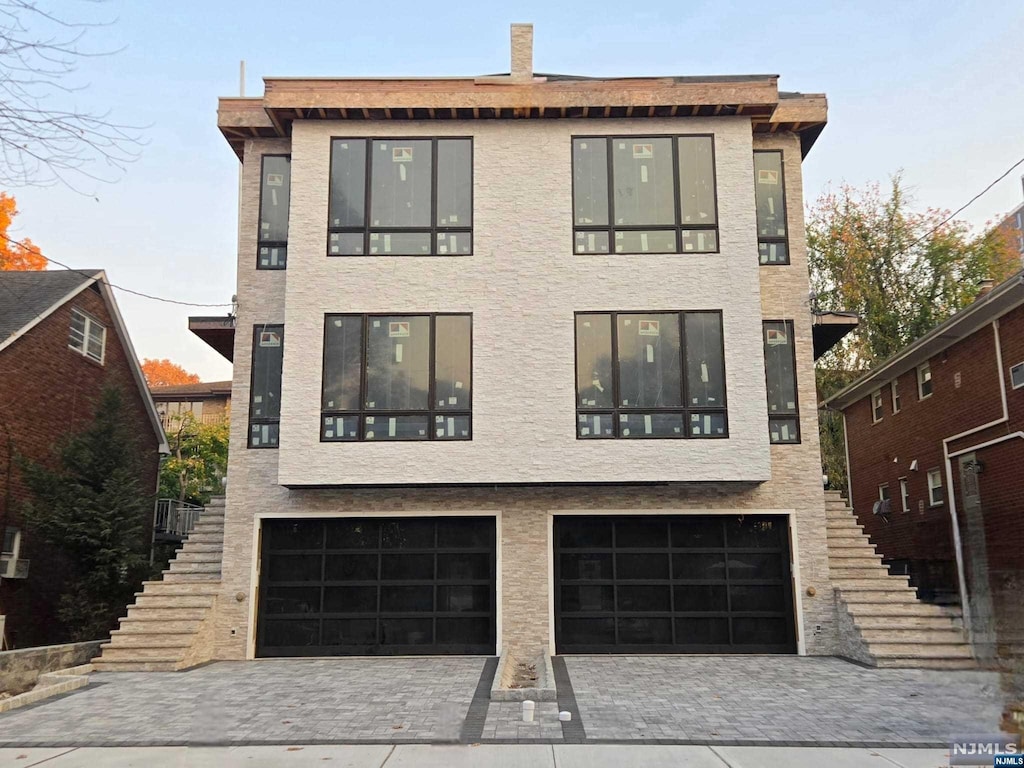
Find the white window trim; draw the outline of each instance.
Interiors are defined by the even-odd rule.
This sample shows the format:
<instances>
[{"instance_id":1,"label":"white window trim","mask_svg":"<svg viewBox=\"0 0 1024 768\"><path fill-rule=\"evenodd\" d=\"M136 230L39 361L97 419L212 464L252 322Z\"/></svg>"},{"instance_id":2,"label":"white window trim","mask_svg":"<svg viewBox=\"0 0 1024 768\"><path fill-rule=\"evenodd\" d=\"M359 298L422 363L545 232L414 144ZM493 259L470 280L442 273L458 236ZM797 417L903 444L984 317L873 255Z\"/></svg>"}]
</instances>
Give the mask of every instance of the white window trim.
<instances>
[{"instance_id":1,"label":"white window trim","mask_svg":"<svg viewBox=\"0 0 1024 768\"><path fill-rule=\"evenodd\" d=\"M10 553L0 552L0 555L6 559L16 560L19 558L21 542L21 529L11 526L2 533L6 536L6 531L14 531L14 540L13 551ZM0 538L0 548L3 544L3 538Z\"/></svg>"},{"instance_id":2,"label":"white window trim","mask_svg":"<svg viewBox=\"0 0 1024 768\"><path fill-rule=\"evenodd\" d=\"M85 321L85 325L83 333L83 347L79 348L69 342L69 348L87 358L102 365L105 363L106 340L107 331L106 327L95 318L77 307L72 307L72 314L76 313L82 317ZM89 354L88 349L89 345L90 331L94 326L101 330L101 350L99 358Z\"/></svg>"},{"instance_id":3,"label":"white window trim","mask_svg":"<svg viewBox=\"0 0 1024 768\"><path fill-rule=\"evenodd\" d=\"M938 507L943 505L945 500L944 498L942 480L942 474L939 468L928 470L927 477L929 507ZM939 501L935 501L933 493L938 488L942 497ZM938 483L934 485L932 481L933 477L938 477Z\"/></svg>"},{"instance_id":4,"label":"white window trim","mask_svg":"<svg viewBox=\"0 0 1024 768\"><path fill-rule=\"evenodd\" d=\"M1020 389L1024 388L1024 361L1010 367L1009 371L1010 375L1010 381L1012 389ZM1014 371L1019 370L1022 375L1020 383L1014 383Z\"/></svg>"},{"instance_id":5,"label":"white window trim","mask_svg":"<svg viewBox=\"0 0 1024 768\"><path fill-rule=\"evenodd\" d=\"M891 495L888 497L884 493L889 490L889 483L883 483L878 486L878 495L880 501L885 500L887 497L891 499Z\"/></svg>"},{"instance_id":6,"label":"white window trim","mask_svg":"<svg viewBox=\"0 0 1024 768\"><path fill-rule=\"evenodd\" d=\"M901 477L898 479L900 490L901 506L902 512L907 513L910 511L909 498L909 486L907 477Z\"/></svg>"},{"instance_id":7,"label":"white window trim","mask_svg":"<svg viewBox=\"0 0 1024 768\"><path fill-rule=\"evenodd\" d=\"M872 419L872 423L879 423L884 418L884 408L882 398L881 389L873 391L870 397L870 403ZM877 412L883 412L880 415L875 416ZM877 411L876 410L876 396L878 405Z\"/></svg>"},{"instance_id":8,"label":"white window trim","mask_svg":"<svg viewBox=\"0 0 1024 768\"><path fill-rule=\"evenodd\" d=\"M898 402L898 380L894 379L890 384L890 388L893 414L897 414L902 410Z\"/></svg>"},{"instance_id":9,"label":"white window trim","mask_svg":"<svg viewBox=\"0 0 1024 768\"><path fill-rule=\"evenodd\" d=\"M930 372L930 363L924 363L916 368L918 396L920 401L931 397L934 391L934 379L930 377L929 380L932 386L932 392L929 392L927 395L923 394L923 385L924 381L922 375L922 371L926 369Z\"/></svg>"}]
</instances>

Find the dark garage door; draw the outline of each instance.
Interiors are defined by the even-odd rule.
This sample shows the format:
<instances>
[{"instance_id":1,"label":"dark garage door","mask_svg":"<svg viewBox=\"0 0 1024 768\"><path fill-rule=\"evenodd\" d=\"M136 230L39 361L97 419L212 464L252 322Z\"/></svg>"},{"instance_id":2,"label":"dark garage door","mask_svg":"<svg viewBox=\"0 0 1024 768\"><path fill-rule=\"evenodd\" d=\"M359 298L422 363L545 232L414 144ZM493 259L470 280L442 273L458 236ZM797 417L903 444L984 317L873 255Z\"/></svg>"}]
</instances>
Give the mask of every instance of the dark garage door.
<instances>
[{"instance_id":1,"label":"dark garage door","mask_svg":"<svg viewBox=\"0 0 1024 768\"><path fill-rule=\"evenodd\" d=\"M556 619L556 646L558 653L787 653L795 651L787 518L780 516L680 516L634 517L570 516L555 519Z\"/></svg>"},{"instance_id":2,"label":"dark garage door","mask_svg":"<svg viewBox=\"0 0 1024 768\"><path fill-rule=\"evenodd\" d=\"M495 519L455 517L449 518L398 518L265 520L262 529L257 656L441 654L495 654Z\"/></svg>"}]
</instances>

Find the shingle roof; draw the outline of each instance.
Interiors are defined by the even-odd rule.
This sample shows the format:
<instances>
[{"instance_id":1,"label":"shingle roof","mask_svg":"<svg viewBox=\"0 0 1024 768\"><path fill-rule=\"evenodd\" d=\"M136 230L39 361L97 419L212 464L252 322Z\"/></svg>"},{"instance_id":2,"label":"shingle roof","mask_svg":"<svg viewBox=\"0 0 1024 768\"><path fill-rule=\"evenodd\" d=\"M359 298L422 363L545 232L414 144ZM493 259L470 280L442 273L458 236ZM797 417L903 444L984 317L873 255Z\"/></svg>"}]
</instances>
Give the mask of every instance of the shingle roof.
<instances>
[{"instance_id":1,"label":"shingle roof","mask_svg":"<svg viewBox=\"0 0 1024 768\"><path fill-rule=\"evenodd\" d=\"M155 386L150 388L153 397L162 399L172 396L188 395L197 396L213 396L221 394L229 394L233 383L229 381L206 382L178 385Z\"/></svg>"},{"instance_id":2,"label":"shingle roof","mask_svg":"<svg viewBox=\"0 0 1024 768\"><path fill-rule=\"evenodd\" d=\"M101 270L71 270L39 271L0 271L0 344L18 332L74 290L101 273Z\"/></svg>"}]
</instances>

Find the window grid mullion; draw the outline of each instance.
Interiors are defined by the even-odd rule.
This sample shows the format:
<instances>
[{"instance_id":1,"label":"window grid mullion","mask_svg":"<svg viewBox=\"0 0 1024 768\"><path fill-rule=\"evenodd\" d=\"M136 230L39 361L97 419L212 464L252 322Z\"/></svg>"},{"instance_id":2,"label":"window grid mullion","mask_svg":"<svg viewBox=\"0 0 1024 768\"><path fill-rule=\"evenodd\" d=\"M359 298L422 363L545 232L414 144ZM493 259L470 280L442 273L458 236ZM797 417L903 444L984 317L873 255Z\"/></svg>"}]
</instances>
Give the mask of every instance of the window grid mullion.
<instances>
[{"instance_id":1,"label":"window grid mullion","mask_svg":"<svg viewBox=\"0 0 1024 768\"><path fill-rule=\"evenodd\" d=\"M674 219L676 225L674 233L677 253L682 253L682 237L681 232L682 220L680 211L681 207L680 179L678 148L679 137L672 137L671 142L673 185Z\"/></svg>"},{"instance_id":2,"label":"window grid mullion","mask_svg":"<svg viewBox=\"0 0 1024 768\"><path fill-rule=\"evenodd\" d=\"M374 153L372 152L373 142L370 138L364 139L364 150L366 159L364 163L364 171L366 177L364 181L364 215L363 236L364 240L363 255L370 255L370 236L371 208L372 202L371 198L372 188L373 159Z\"/></svg>"}]
</instances>

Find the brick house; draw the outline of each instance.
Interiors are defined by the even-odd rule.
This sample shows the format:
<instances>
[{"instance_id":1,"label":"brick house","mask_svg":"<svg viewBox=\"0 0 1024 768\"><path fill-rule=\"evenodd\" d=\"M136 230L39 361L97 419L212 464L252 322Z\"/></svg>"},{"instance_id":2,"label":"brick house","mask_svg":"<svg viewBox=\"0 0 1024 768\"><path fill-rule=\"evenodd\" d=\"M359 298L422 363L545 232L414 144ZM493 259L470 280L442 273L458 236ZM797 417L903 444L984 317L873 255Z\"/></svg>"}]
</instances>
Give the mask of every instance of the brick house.
<instances>
[{"instance_id":1,"label":"brick house","mask_svg":"<svg viewBox=\"0 0 1024 768\"><path fill-rule=\"evenodd\" d=\"M0 572L0 614L4 615L6 643L14 648L63 642L54 616L64 571L60 555L25 531L18 509L29 497L13 458L17 453L37 462L52 461L54 448L64 436L81 430L91 421L95 402L104 388L115 385L126 395L130 416L135 420L145 467L142 485L155 490L160 452L167 452L164 435L129 338L104 274L101 270L23 272L0 271L0 378L5 396L0 404L0 532L4 533Z\"/></svg>"},{"instance_id":2,"label":"brick house","mask_svg":"<svg viewBox=\"0 0 1024 768\"><path fill-rule=\"evenodd\" d=\"M526 659L549 653L788 653L869 656L837 600L827 538L839 527L846 566L872 569L847 510L827 508L821 482L813 360L856 322L835 314L813 320L810 313L800 165L827 122L825 96L780 92L776 75L607 79L533 73L531 26L513 25L511 74L472 78L266 79L263 97L221 99L218 126L242 163L237 318L194 318L189 327L235 361L226 508L205 523L195 551L190 541L152 594L209 607L189 618L194 640L140 648L142 621L156 634L162 617L139 604L100 661L103 669L178 668L203 660L277 656L474 653ZM884 612L912 594L895 594L885 573L855 586Z\"/></svg>"},{"instance_id":3,"label":"brick house","mask_svg":"<svg viewBox=\"0 0 1024 768\"><path fill-rule=\"evenodd\" d=\"M981 294L976 301L828 400L826 405L843 411L847 439L849 486L855 515L892 570L904 573L926 601L963 604L978 656L1021 652L1024 648L1024 470L1024 271L996 287Z\"/></svg>"},{"instance_id":4,"label":"brick house","mask_svg":"<svg viewBox=\"0 0 1024 768\"><path fill-rule=\"evenodd\" d=\"M191 414L194 419L202 423L219 423L228 418L230 410L231 390L231 381L220 381L190 384L159 386L151 387L150 392L154 401L164 429L168 429L176 417L180 418L185 414Z\"/></svg>"}]
</instances>

